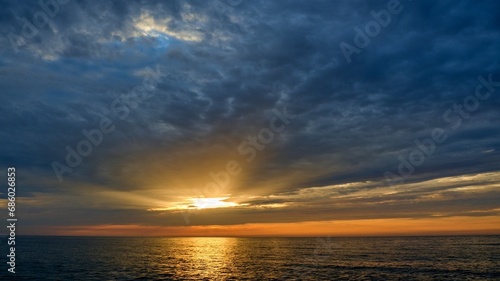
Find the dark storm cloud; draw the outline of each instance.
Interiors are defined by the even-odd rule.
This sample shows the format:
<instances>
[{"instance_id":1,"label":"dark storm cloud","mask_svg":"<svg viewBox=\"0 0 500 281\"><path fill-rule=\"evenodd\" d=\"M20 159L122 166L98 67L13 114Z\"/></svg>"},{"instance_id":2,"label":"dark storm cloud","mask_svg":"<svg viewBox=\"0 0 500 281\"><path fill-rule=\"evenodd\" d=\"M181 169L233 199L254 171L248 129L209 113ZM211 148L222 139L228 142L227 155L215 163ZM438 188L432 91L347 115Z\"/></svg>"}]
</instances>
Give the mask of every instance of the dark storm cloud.
<instances>
[{"instance_id":1,"label":"dark storm cloud","mask_svg":"<svg viewBox=\"0 0 500 281\"><path fill-rule=\"evenodd\" d=\"M353 54L351 63L347 62L339 46L342 41L353 45L354 27L363 28L373 18L369 12L386 9L388 1L288 1L284 2L244 1L232 6L223 1L72 1L58 5L57 13L16 51L9 34L22 36L25 19L33 23L34 14L45 10L35 1L3 1L0 17L0 83L2 99L0 167L14 165L21 171L20 180L27 183L20 195L32 197L50 193L60 196L85 183L116 191L145 189L149 178L176 186L181 182L189 182L189 173L182 170L198 171L195 158L221 158L216 163L245 158L235 152L239 143L266 126L273 108L286 108L297 116L257 158L255 167L244 167L246 176L232 192L236 195L249 194L260 186L267 188L269 194L293 193L306 188L367 181L374 183L361 189L367 192L384 186L384 171L397 172L399 155L406 157L415 147L414 140L428 138L435 127L446 129L449 136L406 182L417 183L442 177L481 173L499 170L499 89L486 100L454 131L443 118L444 112L474 93L480 75L499 81L498 47L500 43L500 4L495 1L470 2L466 1L400 1L404 8L359 54ZM64 164L67 144L74 147L84 137L80 131L96 128L103 117L112 119L116 128L75 171L64 175L65 181L59 184L51 166L54 160ZM163 76L151 98L143 102L123 121L110 109L113 101L142 83L144 69L157 65ZM331 204L320 205L306 211L323 215L303 215L299 220L334 217ZM260 211L243 210L231 214L225 223L250 222ZM405 216L406 200L397 197L402 203L379 210ZM250 205L287 203L286 199L256 200ZM102 223L116 221L119 214L107 217L95 210ZM274 209L273 221L286 217L287 211ZM162 179L158 175L170 172L180 180ZM358 192L350 187L336 195ZM491 202L484 201L484 209L490 209ZM290 212L297 212L301 208L293 205ZM223 221L214 217L203 222ZM29 180L30 174L37 176L38 181ZM167 198L183 189L177 187ZM474 204L481 207L481 196ZM461 212L450 206L449 212ZM60 207L71 209L71 204Z\"/></svg>"}]
</instances>

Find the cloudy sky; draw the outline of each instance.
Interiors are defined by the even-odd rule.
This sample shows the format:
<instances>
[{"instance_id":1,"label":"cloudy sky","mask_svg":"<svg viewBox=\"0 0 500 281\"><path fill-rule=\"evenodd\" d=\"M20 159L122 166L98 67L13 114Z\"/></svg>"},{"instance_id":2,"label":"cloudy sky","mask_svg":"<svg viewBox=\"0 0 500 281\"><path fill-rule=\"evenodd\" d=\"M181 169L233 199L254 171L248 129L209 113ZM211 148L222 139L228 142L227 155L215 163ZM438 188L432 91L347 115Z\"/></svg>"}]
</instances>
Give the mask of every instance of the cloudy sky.
<instances>
[{"instance_id":1,"label":"cloudy sky","mask_svg":"<svg viewBox=\"0 0 500 281\"><path fill-rule=\"evenodd\" d=\"M496 1L293 1L202 0L196 1L79 1L75 0L21 1L2 1L0 49L0 169L17 168L17 215L22 224L19 234L94 235L259 235L500 233L500 4ZM6 206L6 183L0 199Z\"/></svg>"}]
</instances>

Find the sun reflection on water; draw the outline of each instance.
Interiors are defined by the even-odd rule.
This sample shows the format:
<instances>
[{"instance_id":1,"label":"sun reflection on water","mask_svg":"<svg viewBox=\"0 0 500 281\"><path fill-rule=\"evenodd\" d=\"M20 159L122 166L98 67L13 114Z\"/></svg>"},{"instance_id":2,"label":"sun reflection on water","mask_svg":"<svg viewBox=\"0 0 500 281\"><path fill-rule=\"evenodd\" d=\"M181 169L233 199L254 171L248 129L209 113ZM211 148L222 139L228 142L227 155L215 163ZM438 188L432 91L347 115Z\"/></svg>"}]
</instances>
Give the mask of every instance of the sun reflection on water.
<instances>
[{"instance_id":1,"label":"sun reflection on water","mask_svg":"<svg viewBox=\"0 0 500 281\"><path fill-rule=\"evenodd\" d=\"M235 253L238 242L238 238L218 237L193 237L189 238L176 239L177 245L172 245L172 240L169 239L167 247L176 247L181 251L175 251L175 259L180 261L178 269L183 272L188 271L192 275L198 277L207 276L211 276L215 278L218 276L226 276L234 271L234 267Z\"/></svg>"}]
</instances>

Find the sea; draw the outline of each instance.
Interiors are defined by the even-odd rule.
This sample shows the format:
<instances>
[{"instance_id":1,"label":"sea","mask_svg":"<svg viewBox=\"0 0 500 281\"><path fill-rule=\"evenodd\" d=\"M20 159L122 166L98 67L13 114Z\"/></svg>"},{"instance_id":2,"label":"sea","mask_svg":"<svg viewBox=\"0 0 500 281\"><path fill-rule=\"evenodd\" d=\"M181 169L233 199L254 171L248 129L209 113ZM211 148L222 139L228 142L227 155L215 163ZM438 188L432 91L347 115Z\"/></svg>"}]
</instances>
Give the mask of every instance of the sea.
<instances>
[{"instance_id":1,"label":"sea","mask_svg":"<svg viewBox=\"0 0 500 281\"><path fill-rule=\"evenodd\" d=\"M500 236L398 237L367 237L345 238L336 237L288 238L184 237L180 238L108 237L62 237L18 236L16 240L16 256L15 274L8 272L7 255L7 241L5 237L1 237L1 267L0 280L61 280L65 281L84 280L104 281L109 280L406 280L500 280Z\"/></svg>"}]
</instances>

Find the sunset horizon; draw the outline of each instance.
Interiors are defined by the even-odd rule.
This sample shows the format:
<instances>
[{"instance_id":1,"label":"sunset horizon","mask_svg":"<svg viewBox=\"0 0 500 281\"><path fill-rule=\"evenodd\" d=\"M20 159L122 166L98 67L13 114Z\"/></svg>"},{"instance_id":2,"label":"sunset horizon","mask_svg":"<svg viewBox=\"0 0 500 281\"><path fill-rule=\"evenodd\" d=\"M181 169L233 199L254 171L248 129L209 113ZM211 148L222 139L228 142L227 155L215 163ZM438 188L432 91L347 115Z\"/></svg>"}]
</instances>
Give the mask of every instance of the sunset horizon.
<instances>
[{"instance_id":1,"label":"sunset horizon","mask_svg":"<svg viewBox=\"0 0 500 281\"><path fill-rule=\"evenodd\" d=\"M303 1L233 0L39 0L17 1L0 0L0 90L0 163L1 177L0 202L4 224L0 229L0 279L13 280L385 280L500 280L500 77L500 2L492 0L474 2L463 0L334 0Z\"/></svg>"},{"instance_id":2,"label":"sunset horizon","mask_svg":"<svg viewBox=\"0 0 500 281\"><path fill-rule=\"evenodd\" d=\"M390 219L388 223L386 219L341 221L334 221L270 224L251 224L233 225L229 227L222 225L215 225L180 227L154 227L139 225L105 225L68 227L51 229L46 232L42 231L31 233L25 230L23 235L40 236L73 236L126 237L264 237L373 237L424 236L482 236L500 235L498 227L500 220L495 216L482 221L485 225L477 228L470 226L479 223L475 220L455 219L445 225L422 227L423 224L438 223L443 222L426 219L418 219L413 224L411 219ZM389 224L391 230L386 230L387 224L378 224L382 221ZM308 231L300 231L302 227L309 227ZM456 227L457 222L463 224L461 227ZM401 232L400 228L408 228ZM338 231L332 231L333 227ZM372 229L367 231L368 226Z\"/></svg>"}]
</instances>

